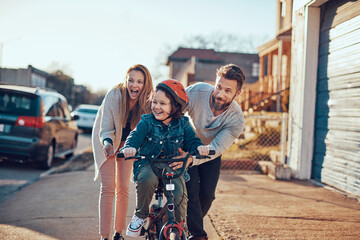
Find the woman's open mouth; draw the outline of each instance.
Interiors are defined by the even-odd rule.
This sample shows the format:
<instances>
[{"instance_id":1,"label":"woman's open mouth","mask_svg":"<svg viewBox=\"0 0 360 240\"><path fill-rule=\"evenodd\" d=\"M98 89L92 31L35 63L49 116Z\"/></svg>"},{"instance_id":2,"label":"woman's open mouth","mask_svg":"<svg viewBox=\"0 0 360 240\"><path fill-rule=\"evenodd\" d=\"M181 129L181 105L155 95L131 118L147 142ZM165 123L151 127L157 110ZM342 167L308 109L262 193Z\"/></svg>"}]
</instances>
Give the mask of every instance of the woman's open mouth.
<instances>
[{"instance_id":1,"label":"woman's open mouth","mask_svg":"<svg viewBox=\"0 0 360 240\"><path fill-rule=\"evenodd\" d=\"M139 94L139 91L137 90L130 90L130 96L133 98L137 98Z\"/></svg>"}]
</instances>

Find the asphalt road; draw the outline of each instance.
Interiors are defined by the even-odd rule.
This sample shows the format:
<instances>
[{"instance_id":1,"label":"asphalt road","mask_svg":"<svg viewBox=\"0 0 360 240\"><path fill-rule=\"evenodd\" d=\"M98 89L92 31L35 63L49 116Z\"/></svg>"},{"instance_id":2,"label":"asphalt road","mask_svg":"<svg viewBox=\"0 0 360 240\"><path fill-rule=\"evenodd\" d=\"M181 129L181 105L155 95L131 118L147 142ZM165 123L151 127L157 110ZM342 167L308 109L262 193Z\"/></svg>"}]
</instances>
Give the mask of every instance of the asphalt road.
<instances>
[{"instance_id":1,"label":"asphalt road","mask_svg":"<svg viewBox=\"0 0 360 240\"><path fill-rule=\"evenodd\" d=\"M30 163L22 163L4 162L0 162L0 203L4 201L11 196L26 186L32 183L38 179L41 174L46 171L37 168L36 164ZM91 135L83 133L79 135L77 148L74 154L80 153L87 149L91 146ZM68 159L62 158L60 159L54 159L53 167L56 167L60 165L65 163Z\"/></svg>"}]
</instances>

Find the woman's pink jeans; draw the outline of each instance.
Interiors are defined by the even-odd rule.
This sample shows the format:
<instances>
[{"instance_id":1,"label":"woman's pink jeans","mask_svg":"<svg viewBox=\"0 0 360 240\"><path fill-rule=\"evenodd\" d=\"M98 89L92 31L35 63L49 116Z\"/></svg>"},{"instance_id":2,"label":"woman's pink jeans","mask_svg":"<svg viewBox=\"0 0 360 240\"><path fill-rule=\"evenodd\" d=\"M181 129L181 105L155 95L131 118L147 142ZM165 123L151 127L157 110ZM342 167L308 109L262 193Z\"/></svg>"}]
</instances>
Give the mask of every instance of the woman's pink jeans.
<instances>
[{"instance_id":1,"label":"woman's pink jeans","mask_svg":"<svg viewBox=\"0 0 360 240\"><path fill-rule=\"evenodd\" d=\"M113 209L114 196L116 196L115 201L115 208L114 225L115 231L120 233L126 229L126 218L128 209L129 199L129 186L130 180L133 161L126 161L122 159L117 162L115 157L109 157L100 169L100 182L101 180L99 199L99 231L100 235L105 236L109 236L111 232L112 215Z\"/></svg>"}]
</instances>

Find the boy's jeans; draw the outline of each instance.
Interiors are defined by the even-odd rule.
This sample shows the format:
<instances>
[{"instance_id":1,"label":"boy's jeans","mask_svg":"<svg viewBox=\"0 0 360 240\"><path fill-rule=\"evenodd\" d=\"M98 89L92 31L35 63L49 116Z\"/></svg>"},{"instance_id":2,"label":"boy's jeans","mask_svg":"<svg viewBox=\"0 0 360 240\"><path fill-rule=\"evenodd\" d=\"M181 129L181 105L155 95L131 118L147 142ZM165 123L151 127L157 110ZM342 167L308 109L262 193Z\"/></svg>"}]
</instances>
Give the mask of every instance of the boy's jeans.
<instances>
[{"instance_id":1,"label":"boy's jeans","mask_svg":"<svg viewBox=\"0 0 360 240\"><path fill-rule=\"evenodd\" d=\"M153 172L150 165L146 164L147 165L142 166L136 178L136 183L135 181L137 195L136 209L135 215L140 218L144 219L148 216L149 212L149 206L153 197L155 190L159 183L159 179L157 177ZM181 178L172 179L172 183L175 185L175 189L173 193L175 201L175 217L176 221L180 223L182 220L186 220L187 202L187 194L185 182L182 176ZM162 164L162 167L168 167L167 164Z\"/></svg>"}]
</instances>

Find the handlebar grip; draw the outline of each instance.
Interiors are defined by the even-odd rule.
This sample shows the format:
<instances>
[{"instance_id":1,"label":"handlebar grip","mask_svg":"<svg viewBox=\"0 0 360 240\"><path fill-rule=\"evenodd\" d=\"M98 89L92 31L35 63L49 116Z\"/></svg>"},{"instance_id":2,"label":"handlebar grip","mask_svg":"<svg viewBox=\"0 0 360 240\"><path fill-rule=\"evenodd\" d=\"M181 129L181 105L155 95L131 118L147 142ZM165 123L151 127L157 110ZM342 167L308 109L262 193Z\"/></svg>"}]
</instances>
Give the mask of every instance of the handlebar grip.
<instances>
[{"instance_id":1,"label":"handlebar grip","mask_svg":"<svg viewBox=\"0 0 360 240\"><path fill-rule=\"evenodd\" d=\"M215 150L209 150L209 154L205 156L201 155L200 155L198 151L196 151L196 155L195 153L197 159L204 159L211 158L210 155L215 155L216 151L215 153Z\"/></svg>"},{"instance_id":2,"label":"handlebar grip","mask_svg":"<svg viewBox=\"0 0 360 240\"><path fill-rule=\"evenodd\" d=\"M125 157L123 153L122 152L118 152L116 155L117 158L124 158L126 159L124 160L138 159L142 159L146 157L138 155L137 155L130 157L125 158Z\"/></svg>"}]
</instances>

